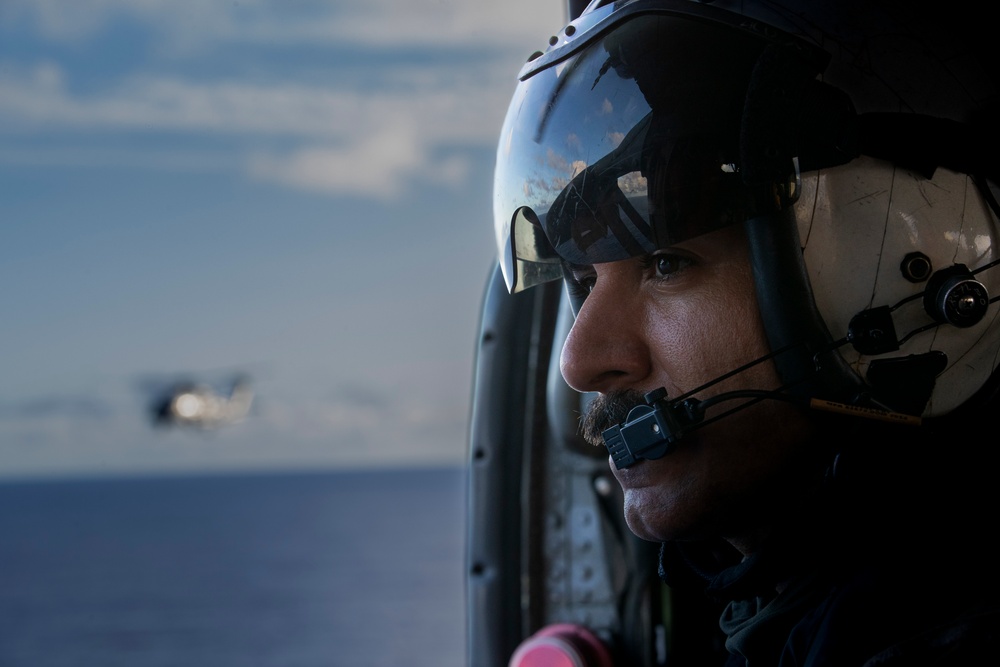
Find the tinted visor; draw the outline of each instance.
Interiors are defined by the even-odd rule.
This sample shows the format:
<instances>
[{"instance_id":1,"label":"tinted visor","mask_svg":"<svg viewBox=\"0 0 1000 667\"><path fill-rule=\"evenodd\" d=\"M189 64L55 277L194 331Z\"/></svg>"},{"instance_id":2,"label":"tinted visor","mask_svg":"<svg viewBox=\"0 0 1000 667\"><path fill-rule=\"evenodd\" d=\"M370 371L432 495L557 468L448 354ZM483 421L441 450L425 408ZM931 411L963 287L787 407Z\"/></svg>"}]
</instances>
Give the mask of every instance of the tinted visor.
<instances>
[{"instance_id":1,"label":"tinted visor","mask_svg":"<svg viewBox=\"0 0 1000 667\"><path fill-rule=\"evenodd\" d=\"M638 11L611 22L611 16L560 49L567 54L551 53L518 84L501 133L495 175L494 202L495 229L504 277L511 292L562 277L562 262L582 266L644 255L745 219L761 207L761 194L775 188L747 184L741 160L741 131L748 87L756 65L770 40L729 23L663 11ZM791 160L779 180L795 179ZM774 187L789 189L787 181Z\"/></svg>"}]
</instances>

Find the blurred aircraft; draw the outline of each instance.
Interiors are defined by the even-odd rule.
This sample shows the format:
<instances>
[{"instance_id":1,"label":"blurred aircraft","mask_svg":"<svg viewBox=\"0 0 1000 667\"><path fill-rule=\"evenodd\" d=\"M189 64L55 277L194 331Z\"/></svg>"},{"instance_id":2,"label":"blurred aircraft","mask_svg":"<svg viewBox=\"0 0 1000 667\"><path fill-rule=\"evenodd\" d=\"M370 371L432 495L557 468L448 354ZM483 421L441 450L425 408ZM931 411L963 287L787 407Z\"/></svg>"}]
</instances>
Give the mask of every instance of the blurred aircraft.
<instances>
[{"instance_id":1,"label":"blurred aircraft","mask_svg":"<svg viewBox=\"0 0 1000 667\"><path fill-rule=\"evenodd\" d=\"M157 390L150 404L150 413L155 426L170 426L174 425L210 429L239 422L247 416L253 403L254 393L249 377L243 375L239 375L231 381L228 392L206 382L187 380L178 381Z\"/></svg>"}]
</instances>

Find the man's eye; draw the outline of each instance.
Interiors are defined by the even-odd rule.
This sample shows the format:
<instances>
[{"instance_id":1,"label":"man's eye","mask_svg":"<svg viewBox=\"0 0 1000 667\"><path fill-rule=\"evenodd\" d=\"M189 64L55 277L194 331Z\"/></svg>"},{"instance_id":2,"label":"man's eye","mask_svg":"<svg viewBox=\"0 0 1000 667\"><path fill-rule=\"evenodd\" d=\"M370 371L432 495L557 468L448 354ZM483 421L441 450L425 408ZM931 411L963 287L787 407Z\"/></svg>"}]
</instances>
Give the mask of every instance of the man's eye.
<instances>
[{"instance_id":1,"label":"man's eye","mask_svg":"<svg viewBox=\"0 0 1000 667\"><path fill-rule=\"evenodd\" d=\"M668 254L662 254L653 256L653 267L658 277L667 277L681 270L690 264L690 260L680 255Z\"/></svg>"}]
</instances>

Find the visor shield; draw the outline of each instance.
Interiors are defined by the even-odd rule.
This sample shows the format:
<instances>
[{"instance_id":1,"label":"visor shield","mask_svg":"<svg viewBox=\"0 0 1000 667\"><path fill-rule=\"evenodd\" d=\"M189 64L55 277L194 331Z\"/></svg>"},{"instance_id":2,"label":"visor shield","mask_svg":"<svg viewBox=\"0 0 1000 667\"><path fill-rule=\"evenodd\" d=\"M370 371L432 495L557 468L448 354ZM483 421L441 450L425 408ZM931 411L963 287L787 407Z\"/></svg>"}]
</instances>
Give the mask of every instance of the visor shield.
<instances>
[{"instance_id":1,"label":"visor shield","mask_svg":"<svg viewBox=\"0 0 1000 667\"><path fill-rule=\"evenodd\" d=\"M562 47L570 55L550 61L519 82L502 130L497 157L494 190L495 233L507 287L513 292L562 276L562 263L586 265L620 260L649 253L742 220L753 213L755 198L740 175L741 120L749 82L754 66L768 42L760 36L729 25L663 12L634 14L609 29L606 20L589 36L580 34L575 43Z\"/></svg>"}]
</instances>

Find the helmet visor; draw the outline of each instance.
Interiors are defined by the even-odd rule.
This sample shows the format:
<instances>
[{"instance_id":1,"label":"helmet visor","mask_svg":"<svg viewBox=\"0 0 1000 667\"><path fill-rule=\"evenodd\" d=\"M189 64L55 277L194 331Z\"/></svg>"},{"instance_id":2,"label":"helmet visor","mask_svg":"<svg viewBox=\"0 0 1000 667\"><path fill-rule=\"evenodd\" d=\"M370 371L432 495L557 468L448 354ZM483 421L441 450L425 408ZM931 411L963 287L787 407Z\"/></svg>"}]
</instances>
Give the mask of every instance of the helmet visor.
<instances>
[{"instance_id":1,"label":"helmet visor","mask_svg":"<svg viewBox=\"0 0 1000 667\"><path fill-rule=\"evenodd\" d=\"M499 141L494 188L495 231L504 277L512 293L562 276L562 263L585 265L614 261L650 253L747 218L754 213L759 197L743 180L740 162L741 123L748 85L756 63L769 40L729 24L668 12L637 12L610 26L606 20L562 49L569 55L542 58L545 62L522 79L515 92Z\"/></svg>"}]
</instances>

